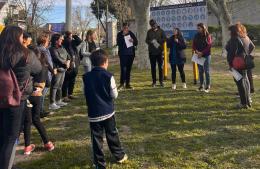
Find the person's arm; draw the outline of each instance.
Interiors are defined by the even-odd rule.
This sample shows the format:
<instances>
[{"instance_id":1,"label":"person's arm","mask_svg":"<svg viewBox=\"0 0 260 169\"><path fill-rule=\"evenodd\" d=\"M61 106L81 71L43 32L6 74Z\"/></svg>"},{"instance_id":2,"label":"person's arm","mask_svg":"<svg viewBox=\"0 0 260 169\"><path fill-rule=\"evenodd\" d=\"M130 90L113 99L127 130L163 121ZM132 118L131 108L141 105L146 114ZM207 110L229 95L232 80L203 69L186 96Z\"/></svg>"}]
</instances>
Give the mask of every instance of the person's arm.
<instances>
[{"instance_id":1,"label":"person's arm","mask_svg":"<svg viewBox=\"0 0 260 169\"><path fill-rule=\"evenodd\" d=\"M200 52L204 55L207 54L207 52L208 54L212 46L212 39L210 35L207 37L207 47L202 51Z\"/></svg>"},{"instance_id":2,"label":"person's arm","mask_svg":"<svg viewBox=\"0 0 260 169\"><path fill-rule=\"evenodd\" d=\"M116 99L118 96L118 92L115 80L113 76L111 78L110 90L111 88L110 92L110 96L114 99Z\"/></svg>"},{"instance_id":3,"label":"person's arm","mask_svg":"<svg viewBox=\"0 0 260 169\"><path fill-rule=\"evenodd\" d=\"M83 42L81 47L81 51L80 49L82 55L84 56L82 57L89 57L91 54L89 51L88 43L87 42Z\"/></svg>"},{"instance_id":4,"label":"person's arm","mask_svg":"<svg viewBox=\"0 0 260 169\"><path fill-rule=\"evenodd\" d=\"M42 67L41 63L38 58L37 58L33 52L30 52L29 55L30 59L30 63L29 61L31 70L30 74L33 76L37 75L37 74L41 73L42 69Z\"/></svg>"},{"instance_id":5,"label":"person's arm","mask_svg":"<svg viewBox=\"0 0 260 169\"><path fill-rule=\"evenodd\" d=\"M227 54L227 61L230 67L232 67L232 62L234 58L237 53L238 47L238 43L237 41L233 39L234 40L230 40L227 44L226 48Z\"/></svg>"},{"instance_id":6,"label":"person's arm","mask_svg":"<svg viewBox=\"0 0 260 169\"><path fill-rule=\"evenodd\" d=\"M251 54L255 48L255 47L254 43L250 40L249 49L249 54Z\"/></svg>"},{"instance_id":7,"label":"person's arm","mask_svg":"<svg viewBox=\"0 0 260 169\"><path fill-rule=\"evenodd\" d=\"M151 41L149 33L149 32L148 30L146 37L146 43L149 45L151 45Z\"/></svg>"},{"instance_id":8,"label":"person's arm","mask_svg":"<svg viewBox=\"0 0 260 169\"><path fill-rule=\"evenodd\" d=\"M132 32L130 32L131 36L131 37L133 40L133 42L134 46L138 46L138 41L134 33Z\"/></svg>"},{"instance_id":9,"label":"person's arm","mask_svg":"<svg viewBox=\"0 0 260 169\"><path fill-rule=\"evenodd\" d=\"M179 38L177 44L178 49L183 50L187 48L186 43L184 39L185 38Z\"/></svg>"},{"instance_id":10,"label":"person's arm","mask_svg":"<svg viewBox=\"0 0 260 169\"><path fill-rule=\"evenodd\" d=\"M50 53L54 63L59 65L66 66L66 61L65 61L62 59L61 59L57 50L58 49L51 48L50 51Z\"/></svg>"}]
</instances>

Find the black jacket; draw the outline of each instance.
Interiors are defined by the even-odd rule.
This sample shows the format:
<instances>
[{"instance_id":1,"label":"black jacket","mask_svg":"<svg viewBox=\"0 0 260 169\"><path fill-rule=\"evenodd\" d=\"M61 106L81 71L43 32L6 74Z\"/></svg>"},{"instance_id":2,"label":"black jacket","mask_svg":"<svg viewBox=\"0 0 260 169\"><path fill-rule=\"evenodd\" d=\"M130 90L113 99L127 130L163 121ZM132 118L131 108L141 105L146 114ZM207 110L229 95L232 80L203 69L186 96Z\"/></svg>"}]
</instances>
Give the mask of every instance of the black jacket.
<instances>
[{"instance_id":1,"label":"black jacket","mask_svg":"<svg viewBox=\"0 0 260 169\"><path fill-rule=\"evenodd\" d=\"M243 42L238 38L231 38L228 42L226 46L227 54L227 61L229 64L231 68L232 66L232 64L234 57L238 56L239 57L245 57L245 55L246 55L244 51ZM246 44L244 44L247 49L248 49L248 53L251 54L251 53L254 49L255 47L251 40L249 38L246 40L244 41L247 41Z\"/></svg>"},{"instance_id":2,"label":"black jacket","mask_svg":"<svg viewBox=\"0 0 260 169\"><path fill-rule=\"evenodd\" d=\"M186 45L185 41L183 37L179 37L178 39L178 43L174 40L174 36L171 36L167 41L167 47L170 48L169 59L172 64L183 64L187 61L186 60L184 49L186 49L187 46Z\"/></svg>"},{"instance_id":3,"label":"black jacket","mask_svg":"<svg viewBox=\"0 0 260 169\"><path fill-rule=\"evenodd\" d=\"M42 68L40 61L38 59L32 51L29 51L29 54L27 59L25 60L23 55L17 53L17 57L20 59L17 59L18 62L14 64L13 68L12 68L14 72L16 75L19 86L21 91L23 91L22 100L26 100L31 94L33 90L32 79L31 77L35 77L37 74L41 72Z\"/></svg>"},{"instance_id":4,"label":"black jacket","mask_svg":"<svg viewBox=\"0 0 260 169\"><path fill-rule=\"evenodd\" d=\"M163 44L166 40L166 36L164 31L160 28L159 27L157 31L155 31L152 29L150 29L147 33L146 40L147 45L148 43L149 54L152 55L161 55L163 51ZM155 40L160 44L159 48L157 48L153 45L152 41Z\"/></svg>"},{"instance_id":5,"label":"black jacket","mask_svg":"<svg viewBox=\"0 0 260 169\"><path fill-rule=\"evenodd\" d=\"M138 41L136 37L133 32L129 31L129 33L125 35L124 36L123 31L120 31L117 35L117 44L119 49L118 54L119 56L124 55L131 55L135 56L135 48L138 44ZM135 46L127 48L125 41L125 36L128 36L129 34L130 36L133 40L133 45Z\"/></svg>"}]
</instances>

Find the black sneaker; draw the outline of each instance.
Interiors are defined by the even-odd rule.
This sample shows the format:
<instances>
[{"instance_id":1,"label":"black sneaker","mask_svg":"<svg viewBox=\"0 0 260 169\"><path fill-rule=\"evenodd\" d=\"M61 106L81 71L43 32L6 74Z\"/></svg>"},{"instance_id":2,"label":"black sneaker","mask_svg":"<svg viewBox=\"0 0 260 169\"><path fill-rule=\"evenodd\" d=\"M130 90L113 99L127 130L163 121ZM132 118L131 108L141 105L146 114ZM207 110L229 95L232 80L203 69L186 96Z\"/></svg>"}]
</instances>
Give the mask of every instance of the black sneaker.
<instances>
[{"instance_id":1,"label":"black sneaker","mask_svg":"<svg viewBox=\"0 0 260 169\"><path fill-rule=\"evenodd\" d=\"M133 88L129 83L128 86L127 84L125 88L128 89L132 90Z\"/></svg>"},{"instance_id":2,"label":"black sneaker","mask_svg":"<svg viewBox=\"0 0 260 169\"><path fill-rule=\"evenodd\" d=\"M160 82L160 86L163 87L164 87L164 83L162 82Z\"/></svg>"},{"instance_id":3,"label":"black sneaker","mask_svg":"<svg viewBox=\"0 0 260 169\"><path fill-rule=\"evenodd\" d=\"M201 86L196 90L202 92L203 90L204 92L204 90L203 86Z\"/></svg>"},{"instance_id":4,"label":"black sneaker","mask_svg":"<svg viewBox=\"0 0 260 169\"><path fill-rule=\"evenodd\" d=\"M50 113L51 112L43 112L41 113L40 114L40 118L44 118L48 116Z\"/></svg>"},{"instance_id":5,"label":"black sneaker","mask_svg":"<svg viewBox=\"0 0 260 169\"><path fill-rule=\"evenodd\" d=\"M118 88L118 92L119 91L123 90L124 86L124 84L120 84Z\"/></svg>"}]
</instances>

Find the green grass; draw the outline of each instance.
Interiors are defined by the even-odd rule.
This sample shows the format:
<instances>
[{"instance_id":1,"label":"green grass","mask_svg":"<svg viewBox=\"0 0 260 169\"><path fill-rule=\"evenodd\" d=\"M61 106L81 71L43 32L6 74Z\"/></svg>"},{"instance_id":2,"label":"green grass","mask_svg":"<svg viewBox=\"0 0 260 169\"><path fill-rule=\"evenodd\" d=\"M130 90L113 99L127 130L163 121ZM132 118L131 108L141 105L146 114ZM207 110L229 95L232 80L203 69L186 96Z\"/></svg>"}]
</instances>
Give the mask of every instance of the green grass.
<instances>
[{"instance_id":1,"label":"green grass","mask_svg":"<svg viewBox=\"0 0 260 169\"><path fill-rule=\"evenodd\" d=\"M142 71L134 68L132 76L132 84L136 89L132 91L122 91L115 103L117 112L116 115L118 127L122 144L129 156L129 162L124 165L117 165L108 150L107 146L105 146L105 151L108 169L212 169L260 169L260 92L258 88L260 84L259 77L260 71L257 67L255 74L258 75L255 79L255 84L257 92L253 96L253 108L249 110L237 110L233 107L240 101L235 97L236 87L232 78L226 70L224 59L214 54L212 64L213 69L212 78L212 92L208 94L200 93L195 91L197 87L192 84L193 80L191 71L187 69L188 90L182 90L180 85L176 92L172 92L170 88L170 81L167 81L165 88L150 88L151 80L151 76L149 71ZM28 158L20 156L22 161L17 165L24 169L87 169L92 168L91 155L90 133L86 113L87 111L81 90L81 84L78 80L76 94L82 98L72 102L70 106L58 112L44 121L46 127L50 138L55 141L56 148L54 152L49 153L39 149ZM40 146L40 139L37 132L33 129L32 142ZM119 66L112 66L110 70L115 73L117 81L119 77ZM259 59L256 59L257 65L260 65Z\"/></svg>"}]
</instances>

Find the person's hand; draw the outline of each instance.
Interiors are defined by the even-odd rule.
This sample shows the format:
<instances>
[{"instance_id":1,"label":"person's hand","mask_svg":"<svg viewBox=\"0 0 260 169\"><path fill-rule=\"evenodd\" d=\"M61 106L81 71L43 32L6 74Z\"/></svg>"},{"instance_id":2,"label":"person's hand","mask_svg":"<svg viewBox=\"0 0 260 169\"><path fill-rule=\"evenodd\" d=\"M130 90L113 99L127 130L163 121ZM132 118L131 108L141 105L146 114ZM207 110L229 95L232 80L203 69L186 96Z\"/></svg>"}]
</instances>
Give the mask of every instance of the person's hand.
<instances>
[{"instance_id":1,"label":"person's hand","mask_svg":"<svg viewBox=\"0 0 260 169\"><path fill-rule=\"evenodd\" d=\"M57 73L57 71L56 67L53 71L54 75L58 74Z\"/></svg>"},{"instance_id":2,"label":"person's hand","mask_svg":"<svg viewBox=\"0 0 260 169\"><path fill-rule=\"evenodd\" d=\"M68 60L66 64L67 69L71 68L70 67L70 60Z\"/></svg>"},{"instance_id":3,"label":"person's hand","mask_svg":"<svg viewBox=\"0 0 260 169\"><path fill-rule=\"evenodd\" d=\"M173 40L176 42L177 44L179 41L177 38Z\"/></svg>"},{"instance_id":4,"label":"person's hand","mask_svg":"<svg viewBox=\"0 0 260 169\"><path fill-rule=\"evenodd\" d=\"M198 57L202 57L203 55L203 53L198 51L196 51L196 52L198 56Z\"/></svg>"},{"instance_id":5,"label":"person's hand","mask_svg":"<svg viewBox=\"0 0 260 169\"><path fill-rule=\"evenodd\" d=\"M130 40L129 38L129 42L132 42L135 41L131 38Z\"/></svg>"}]
</instances>

